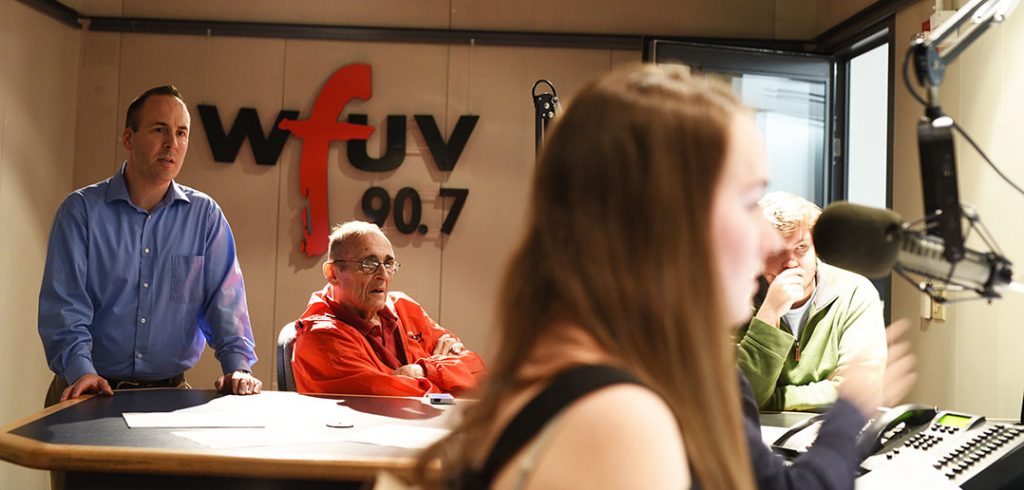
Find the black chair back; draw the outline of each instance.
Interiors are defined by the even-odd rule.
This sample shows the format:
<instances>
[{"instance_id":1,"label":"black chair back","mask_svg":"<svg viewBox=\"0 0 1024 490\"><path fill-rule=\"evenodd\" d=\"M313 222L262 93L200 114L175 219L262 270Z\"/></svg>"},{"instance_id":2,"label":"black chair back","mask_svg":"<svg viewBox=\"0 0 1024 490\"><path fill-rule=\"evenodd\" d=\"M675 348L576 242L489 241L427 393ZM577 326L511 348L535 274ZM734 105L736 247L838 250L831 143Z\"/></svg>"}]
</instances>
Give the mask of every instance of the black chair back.
<instances>
[{"instance_id":1,"label":"black chair back","mask_svg":"<svg viewBox=\"0 0 1024 490\"><path fill-rule=\"evenodd\" d=\"M295 391L296 388L292 368L293 349L296 333L296 324L299 322L289 322L283 326L279 334L277 342L277 363L278 391Z\"/></svg>"}]
</instances>

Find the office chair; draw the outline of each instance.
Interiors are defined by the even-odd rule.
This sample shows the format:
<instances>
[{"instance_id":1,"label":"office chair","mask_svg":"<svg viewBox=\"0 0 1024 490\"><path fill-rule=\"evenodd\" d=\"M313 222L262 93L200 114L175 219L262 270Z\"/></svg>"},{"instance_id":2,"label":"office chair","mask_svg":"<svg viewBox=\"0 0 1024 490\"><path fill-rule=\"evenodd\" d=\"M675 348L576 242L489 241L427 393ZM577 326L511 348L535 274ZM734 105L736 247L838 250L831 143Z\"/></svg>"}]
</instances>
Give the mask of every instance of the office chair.
<instances>
[{"instance_id":1,"label":"office chair","mask_svg":"<svg viewBox=\"0 0 1024 490\"><path fill-rule=\"evenodd\" d=\"M278 387L278 391L296 391L295 382L291 363L293 355L293 349L296 333L296 324L299 322L289 322L282 327L277 340L277 365Z\"/></svg>"}]
</instances>

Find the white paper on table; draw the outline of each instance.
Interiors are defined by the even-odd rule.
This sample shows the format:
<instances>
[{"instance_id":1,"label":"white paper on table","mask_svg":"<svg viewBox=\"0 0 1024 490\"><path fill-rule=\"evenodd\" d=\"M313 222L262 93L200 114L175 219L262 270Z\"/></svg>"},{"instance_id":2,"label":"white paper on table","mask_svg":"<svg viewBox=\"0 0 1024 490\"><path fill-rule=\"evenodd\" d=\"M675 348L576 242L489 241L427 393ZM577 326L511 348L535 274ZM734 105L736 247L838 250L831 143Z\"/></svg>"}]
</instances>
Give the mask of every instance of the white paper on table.
<instances>
[{"instance_id":1,"label":"white paper on table","mask_svg":"<svg viewBox=\"0 0 1024 490\"><path fill-rule=\"evenodd\" d=\"M302 413L306 416L337 412L338 408L336 401L315 398L288 392L264 392L260 394L244 396L230 395L220 397L203 404L170 412L124 413L123 417L129 428L256 428L267 427L280 418L280 414Z\"/></svg>"},{"instance_id":2,"label":"white paper on table","mask_svg":"<svg viewBox=\"0 0 1024 490\"><path fill-rule=\"evenodd\" d=\"M783 427L763 426L762 424L761 428L762 440L764 444L770 447L775 441L789 430L789 427Z\"/></svg>"},{"instance_id":3,"label":"white paper on table","mask_svg":"<svg viewBox=\"0 0 1024 490\"><path fill-rule=\"evenodd\" d=\"M445 429L391 424L393 425L382 425L354 432L347 440L353 442L385 446L390 446L414 449L421 449L425 448L449 434L451 430Z\"/></svg>"},{"instance_id":4,"label":"white paper on table","mask_svg":"<svg viewBox=\"0 0 1024 490\"><path fill-rule=\"evenodd\" d=\"M171 412L185 416L221 416L226 413L241 414L241 420L256 420L256 425L178 425L173 427L184 429L202 429L176 431L171 433L212 449L218 449L350 442L418 449L429 445L449 433L448 429L427 428L414 425L388 424L389 417L361 412L339 404L338 400L311 397L292 392L279 392L267 391L257 395L243 396L223 396L204 404ZM345 428L335 428L335 424L353 426Z\"/></svg>"},{"instance_id":5,"label":"white paper on table","mask_svg":"<svg viewBox=\"0 0 1024 490\"><path fill-rule=\"evenodd\" d=\"M128 427L133 429L138 428L260 428L266 425L255 417L228 413L197 412L175 411L173 412L128 412L121 414Z\"/></svg>"}]
</instances>

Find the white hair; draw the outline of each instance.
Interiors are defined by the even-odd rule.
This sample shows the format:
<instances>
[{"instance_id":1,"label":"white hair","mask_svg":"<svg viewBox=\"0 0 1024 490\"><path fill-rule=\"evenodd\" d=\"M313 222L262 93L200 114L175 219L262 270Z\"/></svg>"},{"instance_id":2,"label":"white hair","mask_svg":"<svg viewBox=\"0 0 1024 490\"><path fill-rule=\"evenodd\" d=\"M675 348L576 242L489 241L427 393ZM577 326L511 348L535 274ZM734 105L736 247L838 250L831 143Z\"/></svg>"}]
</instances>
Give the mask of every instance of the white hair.
<instances>
[{"instance_id":1,"label":"white hair","mask_svg":"<svg viewBox=\"0 0 1024 490\"><path fill-rule=\"evenodd\" d=\"M329 241L328 260L337 260L342 258L341 256L347 244L352 238L365 236L372 234L379 234L387 239L380 227L373 223L357 220L353 220L335 226L329 236Z\"/></svg>"}]
</instances>

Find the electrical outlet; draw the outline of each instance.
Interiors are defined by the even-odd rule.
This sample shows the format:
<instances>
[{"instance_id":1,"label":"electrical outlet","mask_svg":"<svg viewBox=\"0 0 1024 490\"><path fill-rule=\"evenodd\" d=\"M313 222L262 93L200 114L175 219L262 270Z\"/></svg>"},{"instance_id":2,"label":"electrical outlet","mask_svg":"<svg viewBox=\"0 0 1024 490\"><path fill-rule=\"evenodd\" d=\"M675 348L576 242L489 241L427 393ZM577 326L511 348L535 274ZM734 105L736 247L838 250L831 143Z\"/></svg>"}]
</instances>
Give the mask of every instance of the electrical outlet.
<instances>
[{"instance_id":1,"label":"electrical outlet","mask_svg":"<svg viewBox=\"0 0 1024 490\"><path fill-rule=\"evenodd\" d=\"M937 301L931 301L931 320L936 321L944 322L946 319L946 305ZM944 297L940 292L938 297Z\"/></svg>"}]
</instances>

